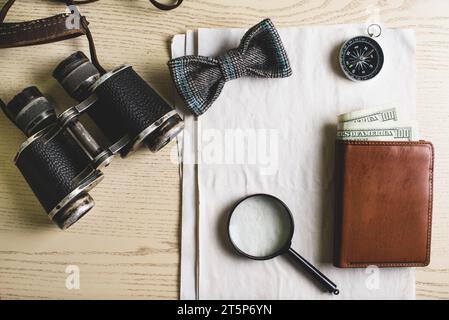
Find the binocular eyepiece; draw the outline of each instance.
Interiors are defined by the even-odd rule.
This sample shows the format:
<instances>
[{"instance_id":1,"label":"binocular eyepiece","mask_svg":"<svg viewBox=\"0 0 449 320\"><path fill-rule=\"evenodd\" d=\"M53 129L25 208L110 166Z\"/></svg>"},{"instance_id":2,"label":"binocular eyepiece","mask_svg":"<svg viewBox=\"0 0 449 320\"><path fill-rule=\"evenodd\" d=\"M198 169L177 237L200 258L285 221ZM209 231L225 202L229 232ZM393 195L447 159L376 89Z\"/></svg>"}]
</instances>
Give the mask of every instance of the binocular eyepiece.
<instances>
[{"instance_id":1,"label":"binocular eyepiece","mask_svg":"<svg viewBox=\"0 0 449 320\"><path fill-rule=\"evenodd\" d=\"M88 192L102 180L104 174L99 170L108 165L116 153L124 158L144 144L154 153L161 149L183 130L183 120L128 64L102 75L82 52L76 52L60 63L54 71L53 75L71 97L77 100L79 104L57 115L54 104L43 95L37 87L28 87L18 94L6 105L0 101L0 105L6 115L28 138L21 146L15 158L15 163L51 219L62 229L66 229L88 212L95 204ZM97 139L84 127L79 118L84 112L90 117L103 135L102 139Z\"/></svg>"},{"instance_id":2,"label":"binocular eyepiece","mask_svg":"<svg viewBox=\"0 0 449 320\"><path fill-rule=\"evenodd\" d=\"M19 127L24 133L28 137L50 125L56 121L56 114L53 106L41 93L38 88L33 86L25 89L19 94L14 97L6 107L3 103L2 108L9 119Z\"/></svg>"}]
</instances>

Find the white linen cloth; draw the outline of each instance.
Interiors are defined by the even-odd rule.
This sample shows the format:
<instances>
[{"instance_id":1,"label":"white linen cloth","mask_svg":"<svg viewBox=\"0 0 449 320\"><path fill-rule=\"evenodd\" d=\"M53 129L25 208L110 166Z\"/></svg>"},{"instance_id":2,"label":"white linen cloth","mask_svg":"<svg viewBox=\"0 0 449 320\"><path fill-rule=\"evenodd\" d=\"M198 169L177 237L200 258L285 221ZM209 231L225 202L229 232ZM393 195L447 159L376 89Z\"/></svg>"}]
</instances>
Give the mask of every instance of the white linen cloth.
<instances>
[{"instance_id":1,"label":"white linen cloth","mask_svg":"<svg viewBox=\"0 0 449 320\"><path fill-rule=\"evenodd\" d=\"M374 79L364 82L351 82L343 76L338 64L338 52L343 42L352 37L366 34L366 25L331 26L278 29L291 63L293 76L283 79L266 79L242 78L228 82L212 107L197 121L191 116L185 116L186 125L182 150L183 170L183 184L181 280L181 299L413 299L415 295L414 270L410 268L388 269L339 269L332 266L334 206L334 144L337 114L363 108L390 105L401 108L402 113L411 118L415 116L415 39L413 30L397 29L384 29L381 37L376 39L384 49L385 61L382 71ZM226 220L231 206L246 195L260 192L272 194L283 200L294 214L295 227L292 247L313 264L339 286L340 296L334 296L322 291L300 267L285 255L266 261L254 261L237 255L232 249L227 238ZM185 54L194 54L197 43L197 54L216 57L229 49L237 47L245 29L198 29L198 42L190 31L183 40L175 37L172 46L173 57Z\"/></svg>"}]
</instances>

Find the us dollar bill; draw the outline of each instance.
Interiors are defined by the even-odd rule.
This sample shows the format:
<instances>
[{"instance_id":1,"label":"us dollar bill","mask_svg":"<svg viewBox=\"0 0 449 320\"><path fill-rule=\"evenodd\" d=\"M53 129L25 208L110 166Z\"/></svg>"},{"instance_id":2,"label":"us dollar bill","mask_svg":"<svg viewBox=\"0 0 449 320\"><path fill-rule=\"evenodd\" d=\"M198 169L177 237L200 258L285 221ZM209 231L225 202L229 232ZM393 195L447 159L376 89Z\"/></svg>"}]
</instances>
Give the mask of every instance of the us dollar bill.
<instances>
[{"instance_id":1,"label":"us dollar bill","mask_svg":"<svg viewBox=\"0 0 449 320\"><path fill-rule=\"evenodd\" d=\"M383 122L385 123L378 122L364 123L342 122L338 124L337 131L337 140L354 140L377 141L413 141L418 140L419 135L418 131L418 127L415 121L395 121L393 122Z\"/></svg>"},{"instance_id":2,"label":"us dollar bill","mask_svg":"<svg viewBox=\"0 0 449 320\"><path fill-rule=\"evenodd\" d=\"M395 121L401 120L399 117L399 113L397 108L393 107L384 107L380 108L376 108L359 110L342 114L337 117L337 122L339 123L343 122L362 123L382 122Z\"/></svg>"}]
</instances>

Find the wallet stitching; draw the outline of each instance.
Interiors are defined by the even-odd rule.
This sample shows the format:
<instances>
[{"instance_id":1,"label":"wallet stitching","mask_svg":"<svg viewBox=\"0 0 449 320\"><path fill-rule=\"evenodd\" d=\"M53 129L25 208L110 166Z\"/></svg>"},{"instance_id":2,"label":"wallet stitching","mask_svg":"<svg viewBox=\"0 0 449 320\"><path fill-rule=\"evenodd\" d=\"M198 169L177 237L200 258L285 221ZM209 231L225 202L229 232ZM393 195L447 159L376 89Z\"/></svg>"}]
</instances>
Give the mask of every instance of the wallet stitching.
<instances>
[{"instance_id":1,"label":"wallet stitching","mask_svg":"<svg viewBox=\"0 0 449 320\"><path fill-rule=\"evenodd\" d=\"M350 261L342 264L342 266L347 266L349 267L354 266L366 267L370 265L382 266L387 267L403 267L422 266L426 266L430 261L431 238L432 220L433 184L434 158L434 149L432 143L425 141L390 142L384 141L339 141L339 143L349 145L368 145L391 146L425 146L430 149L431 155L429 166L429 187L428 214L427 220L428 222L427 238L426 253L426 259L424 262L386 263L360 263Z\"/></svg>"}]
</instances>

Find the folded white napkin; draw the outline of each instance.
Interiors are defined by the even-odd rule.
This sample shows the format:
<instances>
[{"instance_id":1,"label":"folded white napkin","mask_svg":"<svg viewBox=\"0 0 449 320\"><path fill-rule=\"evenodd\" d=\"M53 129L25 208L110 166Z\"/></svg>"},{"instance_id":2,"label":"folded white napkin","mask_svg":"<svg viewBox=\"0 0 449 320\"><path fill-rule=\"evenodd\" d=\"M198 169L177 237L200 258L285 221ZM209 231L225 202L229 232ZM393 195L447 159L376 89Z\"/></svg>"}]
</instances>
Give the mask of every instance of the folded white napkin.
<instances>
[{"instance_id":1,"label":"folded white napkin","mask_svg":"<svg viewBox=\"0 0 449 320\"><path fill-rule=\"evenodd\" d=\"M345 79L338 67L338 50L344 41L354 36L366 34L366 25L332 26L278 29L291 63L293 76L283 79L266 79L242 78L228 82L214 105L197 121L187 115L182 152L183 166L183 198L181 278L181 299L411 299L415 297L414 274L413 269L339 269L332 266L334 205L334 144L337 114L363 108L390 105L402 108L403 113L413 117L415 112L415 43L413 30L385 29L378 41L384 50L385 62L381 73L371 81L356 83ZM296 227L292 246L339 286L340 296L333 296L324 292L288 257L280 257L266 261L253 261L237 255L230 246L226 236L226 220L231 206L238 200L247 195L260 192L273 194L283 200L292 211ZM191 31L184 37L175 37L172 46L173 57L196 53L207 56L216 56L231 48L237 47L244 31L240 29L199 29L197 43Z\"/></svg>"}]
</instances>

